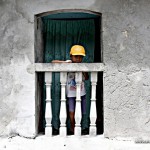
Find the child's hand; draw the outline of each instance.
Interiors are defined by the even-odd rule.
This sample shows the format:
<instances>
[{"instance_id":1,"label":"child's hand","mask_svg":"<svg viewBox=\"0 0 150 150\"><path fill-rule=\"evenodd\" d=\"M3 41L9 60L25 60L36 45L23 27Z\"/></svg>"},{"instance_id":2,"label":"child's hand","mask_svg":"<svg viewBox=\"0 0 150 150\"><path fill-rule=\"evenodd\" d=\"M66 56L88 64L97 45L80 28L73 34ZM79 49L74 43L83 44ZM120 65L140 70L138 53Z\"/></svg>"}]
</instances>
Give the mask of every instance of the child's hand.
<instances>
[{"instance_id":1,"label":"child's hand","mask_svg":"<svg viewBox=\"0 0 150 150\"><path fill-rule=\"evenodd\" d=\"M85 77L85 80L88 80L89 78L89 76L87 72L82 72L84 77Z\"/></svg>"},{"instance_id":2,"label":"child's hand","mask_svg":"<svg viewBox=\"0 0 150 150\"><path fill-rule=\"evenodd\" d=\"M71 63L73 61L69 60L63 61L64 60L54 60L50 63Z\"/></svg>"},{"instance_id":3,"label":"child's hand","mask_svg":"<svg viewBox=\"0 0 150 150\"><path fill-rule=\"evenodd\" d=\"M64 62L71 63L73 62L71 60L67 60Z\"/></svg>"}]
</instances>

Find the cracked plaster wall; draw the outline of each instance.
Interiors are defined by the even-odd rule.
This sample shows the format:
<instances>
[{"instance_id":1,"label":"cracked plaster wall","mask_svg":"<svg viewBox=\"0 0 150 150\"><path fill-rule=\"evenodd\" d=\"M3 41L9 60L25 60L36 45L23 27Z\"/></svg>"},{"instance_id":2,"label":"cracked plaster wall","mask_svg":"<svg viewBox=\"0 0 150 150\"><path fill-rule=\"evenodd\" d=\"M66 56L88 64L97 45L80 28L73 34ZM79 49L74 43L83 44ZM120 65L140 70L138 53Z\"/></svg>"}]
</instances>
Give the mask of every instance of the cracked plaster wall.
<instances>
[{"instance_id":1,"label":"cracked plaster wall","mask_svg":"<svg viewBox=\"0 0 150 150\"><path fill-rule=\"evenodd\" d=\"M31 66L34 62L34 15L44 12L61 9L85 9L95 11L102 13L103 60L105 65L104 78L104 129L105 137L115 138L116 137L149 137L150 133L150 82L149 78L150 74L150 51L149 53L150 45L150 4L149 0L120 0L85 0L78 0L74 1L66 0L63 1L59 0L55 1L51 0L36 1L16 0L1 0L0 3L0 104L0 135L17 134L24 136L31 137L36 134L35 123L35 79L34 68Z\"/></svg>"}]
</instances>

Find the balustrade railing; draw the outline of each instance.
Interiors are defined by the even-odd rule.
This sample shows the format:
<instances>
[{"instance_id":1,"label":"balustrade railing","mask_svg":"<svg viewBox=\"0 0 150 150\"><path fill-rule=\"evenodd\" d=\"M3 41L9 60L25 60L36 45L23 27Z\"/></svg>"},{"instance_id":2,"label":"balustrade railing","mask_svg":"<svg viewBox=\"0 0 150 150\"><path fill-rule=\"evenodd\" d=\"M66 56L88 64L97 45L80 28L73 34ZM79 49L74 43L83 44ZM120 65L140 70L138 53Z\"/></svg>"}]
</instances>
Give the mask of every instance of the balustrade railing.
<instances>
[{"instance_id":1,"label":"balustrade railing","mask_svg":"<svg viewBox=\"0 0 150 150\"><path fill-rule=\"evenodd\" d=\"M75 135L81 135L81 126L80 124L82 115L81 112L81 103L80 90L82 78L82 72L87 72L91 73L91 78L89 79L91 83L91 98L90 117L90 122L91 120L89 134L92 135L96 135L96 116L97 118L96 111L96 90L97 78L97 74L98 72L102 72L104 69L104 65L101 63L60 63L62 64L54 63L37 63L36 62L35 67L36 72L45 72L45 76L46 94L46 98L45 119L46 121L45 134L49 136L52 136L52 126L51 122L52 118L51 93L52 73L53 72L60 72L61 95L61 100L60 98L61 103L60 110L60 119L61 123L60 128L60 134L61 136L65 136L67 135L66 124L66 120L67 116L66 111L66 90L67 72L75 72L76 88L76 101L75 120Z\"/></svg>"}]
</instances>

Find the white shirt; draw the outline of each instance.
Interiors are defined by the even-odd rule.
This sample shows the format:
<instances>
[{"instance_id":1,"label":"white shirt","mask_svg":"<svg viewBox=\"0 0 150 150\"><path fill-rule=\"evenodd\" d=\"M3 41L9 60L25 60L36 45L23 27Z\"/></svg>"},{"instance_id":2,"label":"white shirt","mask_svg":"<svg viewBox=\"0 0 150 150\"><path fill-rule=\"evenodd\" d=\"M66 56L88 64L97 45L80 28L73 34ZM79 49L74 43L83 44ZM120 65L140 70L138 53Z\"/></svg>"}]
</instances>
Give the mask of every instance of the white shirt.
<instances>
[{"instance_id":1,"label":"white shirt","mask_svg":"<svg viewBox=\"0 0 150 150\"><path fill-rule=\"evenodd\" d=\"M69 72L67 76L67 86L66 84L67 90L66 89L67 94L67 97L76 97L76 84L75 77L75 73ZM84 96L86 93L84 82L84 80L85 80L83 75L82 74L82 78L81 87L80 96Z\"/></svg>"}]
</instances>

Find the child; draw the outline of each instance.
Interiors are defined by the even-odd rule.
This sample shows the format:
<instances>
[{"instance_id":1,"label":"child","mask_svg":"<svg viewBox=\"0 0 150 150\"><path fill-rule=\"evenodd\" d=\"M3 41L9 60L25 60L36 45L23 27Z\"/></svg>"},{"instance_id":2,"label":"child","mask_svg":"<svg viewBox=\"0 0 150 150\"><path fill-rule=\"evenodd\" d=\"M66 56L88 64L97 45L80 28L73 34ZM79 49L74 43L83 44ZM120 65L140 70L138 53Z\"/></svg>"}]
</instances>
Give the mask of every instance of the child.
<instances>
[{"instance_id":1,"label":"child","mask_svg":"<svg viewBox=\"0 0 150 150\"><path fill-rule=\"evenodd\" d=\"M71 125L70 134L74 134L75 119L74 118L75 114L75 110L76 94L76 86L75 77L75 73L69 72L67 76L67 94L67 98L69 106L69 113L70 121ZM60 60L53 60L52 63L81 63L83 58L85 55L85 50L83 46L79 45L73 45L70 51L70 56L71 60L64 61ZM86 113L86 92L84 84L84 80L88 80L88 73L84 72L83 73L81 87L81 101L82 115L85 115Z\"/></svg>"}]
</instances>

